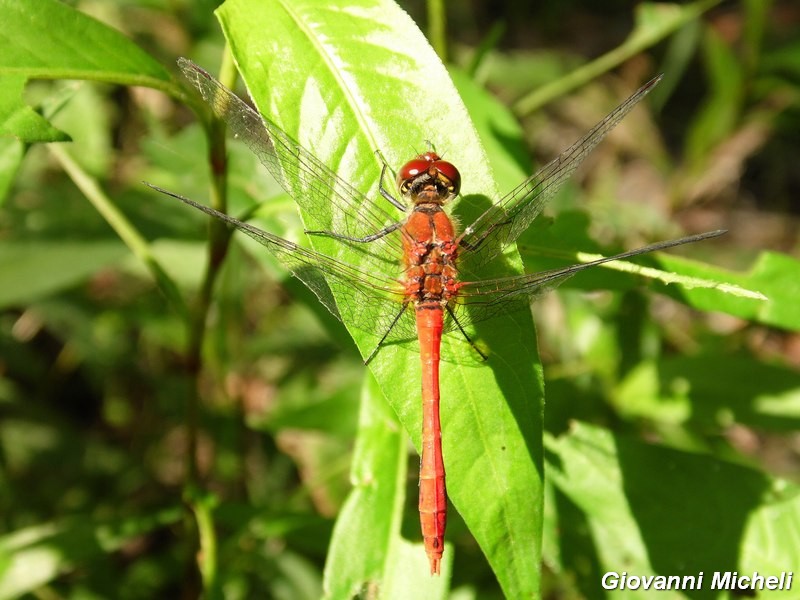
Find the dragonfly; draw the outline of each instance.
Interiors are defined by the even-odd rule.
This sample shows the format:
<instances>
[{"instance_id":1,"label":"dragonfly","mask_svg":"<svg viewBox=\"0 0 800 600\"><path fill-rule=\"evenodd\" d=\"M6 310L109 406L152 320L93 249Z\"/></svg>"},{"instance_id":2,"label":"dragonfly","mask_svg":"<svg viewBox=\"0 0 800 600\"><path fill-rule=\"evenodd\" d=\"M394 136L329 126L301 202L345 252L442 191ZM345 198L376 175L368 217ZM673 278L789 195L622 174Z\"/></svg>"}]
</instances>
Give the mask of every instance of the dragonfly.
<instances>
[{"instance_id":1,"label":"dragonfly","mask_svg":"<svg viewBox=\"0 0 800 600\"><path fill-rule=\"evenodd\" d=\"M180 58L179 67L216 114L251 151L300 206L307 235L330 240L330 250L320 251L302 246L178 194L150 186L236 229L263 245L317 296L333 315L346 324L377 336L380 341L364 361L368 363L385 344L416 338L419 343L423 415L419 496L419 512L423 542L432 574L440 573L447 517L447 496L439 408L440 400L439 377L440 349L443 335L452 331L462 335L483 359L487 358L467 333L470 325L503 313L530 308L531 300L577 273L605 263L708 239L723 234L723 229L671 240L553 270L491 279L465 279L462 263L476 270L500 256L540 214L544 206L590 152L660 80L660 76L646 83L567 149L490 206L459 232L444 207L458 197L462 178L456 166L440 157L433 148L412 158L397 171L395 196L384 185L388 167L384 161L377 195L373 198L352 186L275 124L193 62ZM344 259L345 251L357 253L358 261Z\"/></svg>"}]
</instances>

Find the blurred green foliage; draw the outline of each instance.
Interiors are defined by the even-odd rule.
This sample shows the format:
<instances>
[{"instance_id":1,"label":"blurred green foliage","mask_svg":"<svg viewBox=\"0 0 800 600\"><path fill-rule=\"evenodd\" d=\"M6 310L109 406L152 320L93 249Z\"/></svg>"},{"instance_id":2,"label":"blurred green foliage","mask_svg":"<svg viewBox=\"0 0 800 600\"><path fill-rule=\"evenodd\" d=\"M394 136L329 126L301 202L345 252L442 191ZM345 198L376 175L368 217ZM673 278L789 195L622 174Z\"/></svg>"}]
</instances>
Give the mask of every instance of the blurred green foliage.
<instances>
[{"instance_id":1,"label":"blurred green foliage","mask_svg":"<svg viewBox=\"0 0 800 600\"><path fill-rule=\"evenodd\" d=\"M542 565L502 562L506 548L479 548L473 517L451 511L444 578L428 577L415 511L416 459L384 389L371 380L347 331L263 249L241 242L175 202L156 197L139 182L148 180L195 199L225 196L232 215L257 210L259 226L289 238L302 233L293 206L245 148L232 144L224 178L210 167L205 141L218 142L220 131L197 124L186 107L206 116L173 73L177 55L232 76L212 2L0 0L0 286L0 598L191 598L500 597L521 590L535 598L606 598L599 576L610 570L666 575L728 570L774 572L800 570L800 487L800 336L800 263L797 250L800 136L800 8L790 0L675 3L642 2L458 3L404 4L423 29L428 18L439 24L432 32L481 136L501 191L512 188L539 163L554 157L654 72L665 72L664 82L626 119L519 242L528 272L563 265L578 251L604 253L690 232L727 228L728 236L646 262L659 271L718 284L715 289L667 284L662 278L597 269L574 278L533 306L545 379L544 431L526 431L544 445L544 540L494 530L488 537L542 549ZM768 300L727 292L725 285L762 293ZM716 598L708 589L692 598Z\"/></svg>"}]
</instances>

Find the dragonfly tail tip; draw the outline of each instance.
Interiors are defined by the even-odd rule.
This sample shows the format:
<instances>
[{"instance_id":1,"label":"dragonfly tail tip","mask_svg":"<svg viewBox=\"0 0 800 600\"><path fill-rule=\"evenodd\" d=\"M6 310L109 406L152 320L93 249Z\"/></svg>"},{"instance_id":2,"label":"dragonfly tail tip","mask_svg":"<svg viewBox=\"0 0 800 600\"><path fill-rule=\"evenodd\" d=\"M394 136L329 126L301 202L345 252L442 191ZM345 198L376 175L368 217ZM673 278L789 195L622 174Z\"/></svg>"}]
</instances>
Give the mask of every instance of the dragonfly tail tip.
<instances>
[{"instance_id":1,"label":"dragonfly tail tip","mask_svg":"<svg viewBox=\"0 0 800 600\"><path fill-rule=\"evenodd\" d=\"M431 575L440 575L440 564L441 558L439 557L429 556L429 559L431 571Z\"/></svg>"}]
</instances>

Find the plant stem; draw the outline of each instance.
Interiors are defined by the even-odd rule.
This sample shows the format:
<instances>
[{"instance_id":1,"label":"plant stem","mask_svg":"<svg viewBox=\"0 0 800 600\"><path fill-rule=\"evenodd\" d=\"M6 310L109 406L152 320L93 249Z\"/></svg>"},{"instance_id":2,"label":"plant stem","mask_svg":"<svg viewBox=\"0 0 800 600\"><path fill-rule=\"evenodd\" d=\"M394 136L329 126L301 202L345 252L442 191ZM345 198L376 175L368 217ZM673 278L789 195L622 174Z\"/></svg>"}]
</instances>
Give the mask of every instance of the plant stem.
<instances>
[{"instance_id":1,"label":"plant stem","mask_svg":"<svg viewBox=\"0 0 800 600\"><path fill-rule=\"evenodd\" d=\"M571 72L567 75L535 90L515 103L512 109L517 116L529 115L556 98L581 86L622 63L643 50L654 45L690 21L699 18L701 14L722 0L698 0L697 2L679 7L670 5L644 5L637 10L637 23L630 35L623 43L607 53Z\"/></svg>"},{"instance_id":2,"label":"plant stem","mask_svg":"<svg viewBox=\"0 0 800 600\"><path fill-rule=\"evenodd\" d=\"M135 256L141 260L149 270L172 307L183 317L188 317L188 309L177 287L153 254L149 243L137 230L104 192L97 181L93 178L72 158L63 145L55 143L47 145L49 150L75 184L114 230Z\"/></svg>"},{"instance_id":3,"label":"plant stem","mask_svg":"<svg viewBox=\"0 0 800 600\"><path fill-rule=\"evenodd\" d=\"M444 0L427 0L428 30L428 37L432 45L442 62L447 62L446 19Z\"/></svg>"},{"instance_id":4,"label":"plant stem","mask_svg":"<svg viewBox=\"0 0 800 600\"><path fill-rule=\"evenodd\" d=\"M190 489L197 484L198 471L197 456L197 440L199 427L200 377L202 370L202 350L206 332L206 322L212 299L213 289L226 257L232 232L222 223L216 220L209 220L209 246L207 267L191 317L187 351L187 372L193 383L187 406L187 447L186 484ZM212 115L204 121L208 143L208 158L211 174L210 198L212 207L222 212L227 211L227 156L224 123ZM231 55L226 51L223 56L223 63L219 80L231 87L236 75Z\"/></svg>"},{"instance_id":5,"label":"plant stem","mask_svg":"<svg viewBox=\"0 0 800 600\"><path fill-rule=\"evenodd\" d=\"M187 353L187 364L188 376L192 382L186 409L187 440L186 457L186 494L193 512L197 529L196 548L196 565L202 580L204 597L212 600L220 597L217 581L216 537L211 513L212 501L200 493L197 445L200 423L200 412L202 357L208 314L211 305L214 286L228 252L232 231L222 223L212 219L209 223L209 246L206 270L190 320ZM207 159L210 165L211 178L210 187L210 204L222 213L227 211L227 177L228 167L224 123L211 114L207 112L208 117L204 122L208 144ZM225 50L220 80L232 88L236 73L231 55ZM202 107L197 107L199 113Z\"/></svg>"}]
</instances>

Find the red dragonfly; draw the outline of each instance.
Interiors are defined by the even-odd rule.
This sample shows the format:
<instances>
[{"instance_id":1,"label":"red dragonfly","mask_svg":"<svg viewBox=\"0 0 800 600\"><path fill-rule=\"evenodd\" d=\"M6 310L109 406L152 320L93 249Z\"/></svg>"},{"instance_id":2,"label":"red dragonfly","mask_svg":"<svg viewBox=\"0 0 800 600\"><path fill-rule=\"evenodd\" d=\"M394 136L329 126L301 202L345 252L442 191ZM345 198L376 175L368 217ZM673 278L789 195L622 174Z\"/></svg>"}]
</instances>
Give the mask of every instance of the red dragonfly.
<instances>
[{"instance_id":1,"label":"red dragonfly","mask_svg":"<svg viewBox=\"0 0 800 600\"><path fill-rule=\"evenodd\" d=\"M439 573L445 534L447 502L439 413L439 375L440 345L443 333L457 330L480 352L466 333L467 326L502 312L526 309L533 298L578 272L600 264L714 237L725 232L714 231L664 242L556 270L489 280L462 280L464 260L474 269L488 263L517 239L586 156L659 81L658 76L643 86L564 152L498 200L459 233L442 207L458 196L461 178L457 168L430 150L408 161L397 173L398 200L384 186L386 163L380 173L379 199L372 199L348 184L269 119L261 115L196 64L180 58L180 68L220 118L224 119L236 137L244 141L278 182L293 196L302 209L308 234L336 241L328 254L308 249L179 195L155 188L236 228L265 246L317 295L321 302L342 322L382 337L365 362L369 362L384 343L418 337L422 371L423 422L419 492L419 507L422 535L432 574ZM337 258L337 251L354 248L361 256L358 265ZM390 207L400 212L400 218L386 210Z\"/></svg>"}]
</instances>

